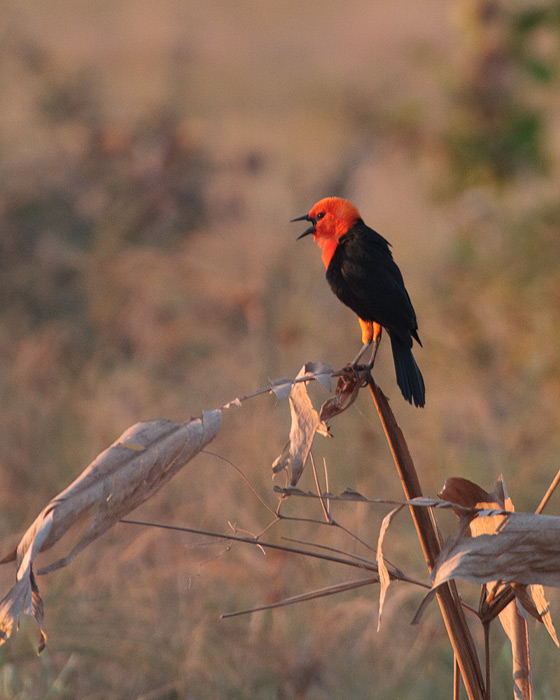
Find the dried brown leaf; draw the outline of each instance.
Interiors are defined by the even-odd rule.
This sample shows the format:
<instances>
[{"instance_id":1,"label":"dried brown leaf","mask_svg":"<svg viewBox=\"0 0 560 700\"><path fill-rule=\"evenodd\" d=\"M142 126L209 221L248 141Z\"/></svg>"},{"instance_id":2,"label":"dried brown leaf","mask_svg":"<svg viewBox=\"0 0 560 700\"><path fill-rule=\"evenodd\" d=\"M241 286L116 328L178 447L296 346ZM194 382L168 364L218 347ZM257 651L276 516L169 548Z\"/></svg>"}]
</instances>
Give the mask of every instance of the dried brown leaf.
<instances>
[{"instance_id":1,"label":"dried brown leaf","mask_svg":"<svg viewBox=\"0 0 560 700\"><path fill-rule=\"evenodd\" d=\"M512 589L516 596L499 614L499 620L510 641L512 649L512 672L514 687L514 697L520 700L532 700L532 690L530 678L530 665L529 642L526 615L525 610L531 611L536 610L525 585L512 581ZM488 515L480 514L470 522L470 530L473 537L477 537L481 535L496 535L500 530L508 516L503 514ZM502 477L500 477L493 492L488 495L485 500L475 504L480 508L498 509L502 508L510 512L515 511L513 503L509 497ZM497 592L503 590L504 584L500 581L495 581L490 584L488 598L492 597Z\"/></svg>"},{"instance_id":2,"label":"dried brown leaf","mask_svg":"<svg viewBox=\"0 0 560 700\"><path fill-rule=\"evenodd\" d=\"M332 377L333 369L325 363L319 362L307 362L304 367L306 375L309 375L310 379L314 379L324 386L329 392L332 391Z\"/></svg>"},{"instance_id":3,"label":"dried brown leaf","mask_svg":"<svg viewBox=\"0 0 560 700\"><path fill-rule=\"evenodd\" d=\"M460 477L452 477L447 479L442 490L437 495L443 500L457 504L466 508L474 508L477 503L491 500L490 494L473 482ZM466 520L470 522L475 515L465 513L465 511L458 509L453 509L458 518L464 516Z\"/></svg>"},{"instance_id":4,"label":"dried brown leaf","mask_svg":"<svg viewBox=\"0 0 560 700\"><path fill-rule=\"evenodd\" d=\"M383 553L383 546L385 535L393 519L405 506L401 505L390 511L383 519L378 537L377 552L377 560L380 585L380 593L378 619L378 623L377 630L379 631L381 624L382 613L386 595L391 579L385 561Z\"/></svg>"},{"instance_id":5,"label":"dried brown leaf","mask_svg":"<svg viewBox=\"0 0 560 700\"><path fill-rule=\"evenodd\" d=\"M532 692L530 677L530 659L527 623L521 607L515 598L499 615L502 626L510 641L512 649L512 662L514 689L514 697L518 700L531 700Z\"/></svg>"},{"instance_id":6,"label":"dried brown leaf","mask_svg":"<svg viewBox=\"0 0 560 700\"><path fill-rule=\"evenodd\" d=\"M554 626L552 620L550 610L550 605L545 596L543 586L538 584L530 586L530 594L541 620L545 626L550 636L556 645L556 646L560 648L560 643Z\"/></svg>"},{"instance_id":7,"label":"dried brown leaf","mask_svg":"<svg viewBox=\"0 0 560 700\"><path fill-rule=\"evenodd\" d=\"M292 420L289 441L281 454L272 465L273 473L277 473L286 468L289 473L291 487L297 485L302 473L310 451L315 433L320 424L318 413L313 407L307 391L307 381L293 382L289 396L291 416ZM310 373L309 368L311 364L314 368L315 363L307 363L302 368L295 379L301 379ZM315 377L310 375L310 379Z\"/></svg>"},{"instance_id":8,"label":"dried brown leaf","mask_svg":"<svg viewBox=\"0 0 560 700\"><path fill-rule=\"evenodd\" d=\"M270 389L275 395L279 401L284 399L288 397L292 388L293 384L293 379L289 378L282 378L274 381L271 385Z\"/></svg>"},{"instance_id":9,"label":"dried brown leaf","mask_svg":"<svg viewBox=\"0 0 560 700\"><path fill-rule=\"evenodd\" d=\"M556 587L560 587L560 517L521 513L512 513L508 515L482 516L494 519L499 523L496 535L484 534L470 538L455 539L446 546L433 573L433 582L435 586L454 577L464 578L475 583L484 583L496 580L529 584L539 584Z\"/></svg>"},{"instance_id":10,"label":"dried brown leaf","mask_svg":"<svg viewBox=\"0 0 560 700\"><path fill-rule=\"evenodd\" d=\"M302 368L298 374L296 379L301 383L313 380L317 381L330 391L332 390L332 376L333 370L328 364L317 362L308 362ZM289 396L295 383L293 378L281 378L273 381L270 386L270 391L274 393L279 401Z\"/></svg>"},{"instance_id":11,"label":"dried brown leaf","mask_svg":"<svg viewBox=\"0 0 560 700\"><path fill-rule=\"evenodd\" d=\"M0 603L0 644L8 638L20 614L25 613L34 614L40 625L42 605L33 577L33 563L36 556L54 545L74 525L90 512L92 517L78 541L66 556L39 570L37 574L45 574L68 564L80 551L110 528L121 518L153 495L214 438L221 426L221 411L207 411L202 417L182 424L161 420L139 423L131 427L93 461L73 483L48 503L24 535L16 550L17 571L16 584Z\"/></svg>"},{"instance_id":12,"label":"dried brown leaf","mask_svg":"<svg viewBox=\"0 0 560 700\"><path fill-rule=\"evenodd\" d=\"M443 488L437 495L443 500L450 502L455 503L464 507L475 507L477 503L492 500L491 495L475 483L460 477L451 477L446 480Z\"/></svg>"},{"instance_id":13,"label":"dried brown leaf","mask_svg":"<svg viewBox=\"0 0 560 700\"><path fill-rule=\"evenodd\" d=\"M272 465L272 469L273 475L281 472L288 469L290 464L290 440L284 446L282 451L278 457L273 461Z\"/></svg>"},{"instance_id":14,"label":"dried brown leaf","mask_svg":"<svg viewBox=\"0 0 560 700\"><path fill-rule=\"evenodd\" d=\"M319 417L320 420L326 422L344 411L352 405L356 399L362 384L362 380L350 374L344 374L339 377L336 386L335 394L324 402L320 410Z\"/></svg>"},{"instance_id":15,"label":"dried brown leaf","mask_svg":"<svg viewBox=\"0 0 560 700\"><path fill-rule=\"evenodd\" d=\"M499 591L507 585L511 587L518 602L524 610L538 621L543 621L538 609L532 597L532 589L538 586L530 587L522 584L512 583L510 584L503 584L496 589Z\"/></svg>"},{"instance_id":16,"label":"dried brown leaf","mask_svg":"<svg viewBox=\"0 0 560 700\"><path fill-rule=\"evenodd\" d=\"M524 513L514 513L514 506L507 493L504 481L500 478L493 493L488 493L473 483L463 479L450 480L440 495L462 505L485 509L477 514L462 514L456 539L442 551L437 567L432 574L434 587L440 582L455 577L461 577L477 583L487 583L486 607L499 599L508 581L516 597L499 614L499 619L512 645L515 698L531 699L532 693L530 678L530 663L526 611L543 622L557 646L558 640L541 584L560 586L560 547L557 542L560 531L560 518ZM463 537L467 523L471 534L470 538ZM529 590L527 584L533 584Z\"/></svg>"}]
</instances>

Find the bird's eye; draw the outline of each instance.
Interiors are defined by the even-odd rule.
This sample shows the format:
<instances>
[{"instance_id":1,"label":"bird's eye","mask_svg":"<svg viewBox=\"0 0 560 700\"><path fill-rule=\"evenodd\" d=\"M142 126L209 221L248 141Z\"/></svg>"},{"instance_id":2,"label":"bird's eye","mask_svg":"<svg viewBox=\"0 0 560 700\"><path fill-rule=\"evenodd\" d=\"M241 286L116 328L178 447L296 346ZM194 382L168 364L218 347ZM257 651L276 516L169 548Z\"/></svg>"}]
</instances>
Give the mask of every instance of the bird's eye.
<instances>
[{"instance_id":1,"label":"bird's eye","mask_svg":"<svg viewBox=\"0 0 560 700\"><path fill-rule=\"evenodd\" d=\"M325 212L321 212L317 214L316 219L316 220L320 220L321 219L325 216Z\"/></svg>"}]
</instances>

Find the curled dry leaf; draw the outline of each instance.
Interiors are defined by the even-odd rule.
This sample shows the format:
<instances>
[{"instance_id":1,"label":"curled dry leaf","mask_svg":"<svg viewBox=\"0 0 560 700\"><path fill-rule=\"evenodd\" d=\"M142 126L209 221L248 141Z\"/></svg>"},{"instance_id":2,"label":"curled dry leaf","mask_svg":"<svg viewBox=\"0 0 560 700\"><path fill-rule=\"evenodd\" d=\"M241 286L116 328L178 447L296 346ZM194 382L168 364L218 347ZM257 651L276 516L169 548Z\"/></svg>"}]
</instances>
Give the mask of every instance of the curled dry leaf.
<instances>
[{"instance_id":1,"label":"curled dry leaf","mask_svg":"<svg viewBox=\"0 0 560 700\"><path fill-rule=\"evenodd\" d=\"M485 583L496 580L526 584L542 584L556 587L560 586L560 517L512 512L513 507L509 498L502 502L495 500L490 493L490 501L474 503L462 503L459 494L455 493L452 498L455 503L493 510L492 515L483 510L470 524L471 538L456 537L445 546L432 577L435 586L456 576L477 583ZM495 513L496 510L508 511Z\"/></svg>"},{"instance_id":2,"label":"curled dry leaf","mask_svg":"<svg viewBox=\"0 0 560 700\"><path fill-rule=\"evenodd\" d=\"M478 503L492 501L491 495L475 483L460 477L452 477L447 479L442 489L437 495L443 500L468 508L475 508ZM455 513L459 518L465 514L463 510L455 509ZM476 515L472 514L468 516L469 522Z\"/></svg>"},{"instance_id":3,"label":"curled dry leaf","mask_svg":"<svg viewBox=\"0 0 560 700\"><path fill-rule=\"evenodd\" d=\"M357 377L352 373L341 375L338 379L335 394L324 402L320 410L319 417L320 420L326 422L344 411L352 405L356 399L362 384L362 380Z\"/></svg>"},{"instance_id":4,"label":"curled dry leaf","mask_svg":"<svg viewBox=\"0 0 560 700\"><path fill-rule=\"evenodd\" d=\"M526 616L524 610L537 611L530 597L526 586L513 582L512 587L516 597L499 614L499 620L510 641L512 649L512 658L514 690L514 697L525 700L530 700L532 693L530 678L530 662L528 633ZM486 515L481 513L470 522L470 531L473 538L482 535L497 535L508 516L504 514ZM477 503L477 507L493 509L503 509L510 512L515 510L513 503L509 497L503 480L500 476L493 493L484 496L484 500ZM505 590L507 585L500 581L492 581L487 584L486 604Z\"/></svg>"},{"instance_id":5,"label":"curled dry leaf","mask_svg":"<svg viewBox=\"0 0 560 700\"><path fill-rule=\"evenodd\" d=\"M388 513L383 519L378 538L377 551L377 561L379 574L380 588L380 593L378 619L378 623L377 630L380 631L383 608L386 595L391 579L385 560L383 552L383 546L385 535L393 519L404 507L404 505L400 505Z\"/></svg>"},{"instance_id":6,"label":"curled dry leaf","mask_svg":"<svg viewBox=\"0 0 560 700\"><path fill-rule=\"evenodd\" d=\"M532 692L530 677L530 665L529 642L526 617L517 599L513 599L499 615L500 622L510 641L512 649L512 672L514 687L514 697L519 700L531 700Z\"/></svg>"},{"instance_id":7,"label":"curled dry leaf","mask_svg":"<svg viewBox=\"0 0 560 700\"><path fill-rule=\"evenodd\" d=\"M290 408L292 419L289 440L279 457L273 462L272 469L275 474L287 468L290 478L290 486L296 486L302 473L310 451L314 436L320 424L318 413L314 408L307 392L306 381L293 382L289 396ZM302 368L295 379L302 379L309 374L311 380L315 377L308 371L309 364L305 364Z\"/></svg>"},{"instance_id":8,"label":"curled dry leaf","mask_svg":"<svg viewBox=\"0 0 560 700\"><path fill-rule=\"evenodd\" d=\"M280 380L272 385L271 389L279 399L285 395L287 387L290 387L289 396L292 421L289 440L281 453L273 463L272 468L274 475L286 469L290 477L289 485L293 487L297 484L301 476L311 448L315 432L331 437L326 421L347 409L356 399L363 380L349 372L339 377L334 395L325 401L321 408L320 414L315 410L307 391L308 380L316 380L331 391L333 369L326 364L310 362L304 365L294 380Z\"/></svg>"},{"instance_id":9,"label":"curled dry leaf","mask_svg":"<svg viewBox=\"0 0 560 700\"><path fill-rule=\"evenodd\" d=\"M50 501L24 535L12 556L8 555L3 561L17 560L16 584L0 602L0 645L10 636L14 625L22 613L33 614L41 627L42 606L33 575L33 562L38 553L49 549L78 521L89 512L93 515L78 541L66 556L39 570L37 574L45 574L68 564L85 547L105 532L128 513L152 496L215 437L221 426L221 411L206 411L203 416L183 424L162 420L157 420L139 423L131 427L93 461L72 484ZM44 636L40 644L44 646Z\"/></svg>"},{"instance_id":10,"label":"curled dry leaf","mask_svg":"<svg viewBox=\"0 0 560 700\"><path fill-rule=\"evenodd\" d=\"M324 386L328 391L332 391L332 377L333 369L325 363L319 362L309 362L304 365L305 374L309 375L310 379L314 379Z\"/></svg>"},{"instance_id":11,"label":"curled dry leaf","mask_svg":"<svg viewBox=\"0 0 560 700\"><path fill-rule=\"evenodd\" d=\"M270 391L274 393L276 397L279 401L283 399L288 397L292 388L293 384L293 380L289 378L283 378L275 380L271 385Z\"/></svg>"},{"instance_id":12,"label":"curled dry leaf","mask_svg":"<svg viewBox=\"0 0 560 700\"><path fill-rule=\"evenodd\" d=\"M305 383L308 381L315 380L322 384L328 391L332 391L332 378L333 370L328 364L317 362L308 362L301 369L296 378L297 382L293 379L289 378L283 378L277 379L272 382L269 390L274 393L279 401L289 396L295 383Z\"/></svg>"},{"instance_id":13,"label":"curled dry leaf","mask_svg":"<svg viewBox=\"0 0 560 700\"><path fill-rule=\"evenodd\" d=\"M537 584L555 587L560 587L560 517L522 513L511 513L505 516L501 514L481 517L501 518L499 531L493 535L481 535L471 538L455 538L447 542L443 549L437 566L432 573L432 583L434 587L453 578L463 578L475 583L485 583L496 580L528 584Z\"/></svg>"},{"instance_id":14,"label":"curled dry leaf","mask_svg":"<svg viewBox=\"0 0 560 700\"><path fill-rule=\"evenodd\" d=\"M500 477L494 492L488 493L475 484L464 479L449 479L440 496L463 506L486 509L477 514L465 513L460 516L460 523L456 537L444 547L435 570L432 574L434 588L444 581L458 576L474 582L487 584L487 595L483 605L488 611L504 591L507 581L516 597L499 614L500 621L512 644L515 696L527 699L531 697L529 646L525 611L544 623L552 639L558 646L558 640L542 585L560 586L560 518L540 515L514 512L514 506L507 494L504 482ZM465 537L467 528L471 536Z\"/></svg>"}]
</instances>

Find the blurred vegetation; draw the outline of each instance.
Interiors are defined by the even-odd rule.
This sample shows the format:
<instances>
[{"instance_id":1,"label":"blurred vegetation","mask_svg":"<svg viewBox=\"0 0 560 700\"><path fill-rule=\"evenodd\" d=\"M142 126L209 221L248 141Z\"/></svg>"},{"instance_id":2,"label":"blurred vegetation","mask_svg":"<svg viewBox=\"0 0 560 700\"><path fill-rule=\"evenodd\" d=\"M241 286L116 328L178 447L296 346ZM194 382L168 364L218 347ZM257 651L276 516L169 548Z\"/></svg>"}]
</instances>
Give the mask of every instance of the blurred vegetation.
<instances>
[{"instance_id":1,"label":"blurred vegetation","mask_svg":"<svg viewBox=\"0 0 560 700\"><path fill-rule=\"evenodd\" d=\"M147 418L185 419L282 376L293 376L308 359L339 366L355 355L360 336L354 317L331 296L314 245L298 242L289 221L327 193L351 197L369 223L390 239L417 311L424 348L416 356L426 378L428 406L421 412L408 408L397 393L387 347L381 348L375 374L402 424L427 493L433 496L448 475L465 476L488 488L502 472L517 509L533 510L559 466L560 382L557 347L560 292L559 115L560 3L551 1L390 3L349 2L342 16L337 2L269 5L166 1L160 5L120 0L106 7L60 0L53 5L8 3L0 36L0 153L0 531L5 553L42 507L130 424ZM122 525L82 554L70 567L39 582L46 603L47 650L36 659L36 629L29 623L0 650L0 695L8 699L59 698L371 698L416 697L449 698L453 658L435 605L416 629L408 625L422 594L399 585L390 589L381 632L376 633L376 590L220 622L218 615L343 580L348 574L331 566ZM231 526L258 533L270 518L233 469L213 455L202 455L165 491L143 507L138 517L223 531ZM317 458L326 457L333 492L352 487L372 497L401 497L382 435L367 399L333 423L334 440L319 442ZM243 470L271 505L270 464L284 445L289 419L287 406L265 398L225 416L224 432L211 448ZM537 628L533 648L535 697L558 697L557 650ZM388 556L409 573L424 571L410 522L403 516L389 536ZM346 503L336 516L374 547L382 511ZM364 554L357 542L299 523L272 529L269 536L311 539ZM501 665L495 687L511 688L503 635L495 631L493 645ZM287 511L309 516L307 503L287 503ZM3 566L0 582L7 592L13 572Z\"/></svg>"},{"instance_id":2,"label":"blurred vegetation","mask_svg":"<svg viewBox=\"0 0 560 700\"><path fill-rule=\"evenodd\" d=\"M545 170L547 162L546 149L543 142L544 118L539 101L539 91L546 92L558 78L558 38L560 30L560 9L556 3L504 3L497 0L474 0L464 5L462 28L468 50L465 69L457 77L456 106L447 135L447 144L452 161L453 173L458 187L462 188L486 182L502 182L510 180L527 169Z\"/></svg>"}]
</instances>

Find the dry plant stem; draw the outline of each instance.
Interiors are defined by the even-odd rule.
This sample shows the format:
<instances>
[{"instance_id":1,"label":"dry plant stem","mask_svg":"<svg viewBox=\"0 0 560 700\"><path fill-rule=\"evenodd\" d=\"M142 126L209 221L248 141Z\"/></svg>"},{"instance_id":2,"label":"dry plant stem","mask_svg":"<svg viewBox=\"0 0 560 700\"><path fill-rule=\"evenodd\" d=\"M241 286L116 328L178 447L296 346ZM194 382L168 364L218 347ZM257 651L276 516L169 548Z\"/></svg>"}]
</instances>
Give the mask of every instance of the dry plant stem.
<instances>
[{"instance_id":1,"label":"dry plant stem","mask_svg":"<svg viewBox=\"0 0 560 700\"><path fill-rule=\"evenodd\" d=\"M201 450L201 452L212 456L218 459L223 461L231 466L239 475L245 482L250 489L262 505L274 516L276 515L274 510L268 505L260 495L257 490L239 467L235 465L232 461L215 452L207 450Z\"/></svg>"},{"instance_id":2,"label":"dry plant stem","mask_svg":"<svg viewBox=\"0 0 560 700\"><path fill-rule=\"evenodd\" d=\"M484 682L475 646L467 624L455 585L451 582L438 588L437 596L441 611L469 699L474 700L485 700ZM420 484L416 470L405 440L386 398L370 375L368 384L382 424L407 500L422 496ZM434 566L440 550L438 534L430 514L426 509L411 507L411 513L428 566L431 571Z\"/></svg>"},{"instance_id":3,"label":"dry plant stem","mask_svg":"<svg viewBox=\"0 0 560 700\"><path fill-rule=\"evenodd\" d=\"M272 384L241 396L227 402L219 406L217 410L224 410L234 405L238 405L250 399L266 394L273 393L278 386ZM302 377L292 379L288 379L283 383L288 383L292 385L302 383L306 383L317 376L307 375ZM348 368L346 367L339 370L328 372L332 378L343 376L348 374Z\"/></svg>"},{"instance_id":4,"label":"dry plant stem","mask_svg":"<svg viewBox=\"0 0 560 700\"><path fill-rule=\"evenodd\" d=\"M377 564L374 562L368 562L365 560L357 560L356 558L340 557L334 556L299 548L290 547L270 542L259 540L254 537L246 537L223 533L218 533L210 531L182 526L123 518L119 522L124 524L128 524L147 527L152 527L180 532L185 532L209 537L218 540L222 540L246 543L264 548L299 554L314 558L347 565L356 568L377 573ZM413 580L405 579L410 582L415 583Z\"/></svg>"},{"instance_id":5,"label":"dry plant stem","mask_svg":"<svg viewBox=\"0 0 560 700\"><path fill-rule=\"evenodd\" d=\"M483 623L484 635L485 656L486 678L486 700L491 700L491 675L490 671L491 667L490 656L490 621L488 621Z\"/></svg>"},{"instance_id":6,"label":"dry plant stem","mask_svg":"<svg viewBox=\"0 0 560 700\"><path fill-rule=\"evenodd\" d=\"M266 610L270 610L316 599L345 592L366 586L373 585L379 582L379 577L351 581L336 585L330 586L304 594L294 596L276 602L255 607L248 609L221 614L220 618L225 619L253 613Z\"/></svg>"},{"instance_id":7,"label":"dry plant stem","mask_svg":"<svg viewBox=\"0 0 560 700\"><path fill-rule=\"evenodd\" d=\"M375 551L369 545L355 534L333 519L330 513L330 503L329 499L324 497L322 492L314 459L312 451L310 454L310 459L312 466L318 496L320 500L325 518L325 523L337 527L363 546L368 549ZM325 469L327 488L328 491L328 474L325 463Z\"/></svg>"},{"instance_id":8,"label":"dry plant stem","mask_svg":"<svg viewBox=\"0 0 560 700\"><path fill-rule=\"evenodd\" d=\"M554 491L557 487L560 482L560 470L559 470L541 501L541 502L536 510L536 514L541 514L546 506L552 495Z\"/></svg>"},{"instance_id":9,"label":"dry plant stem","mask_svg":"<svg viewBox=\"0 0 560 700\"><path fill-rule=\"evenodd\" d=\"M490 644L490 626L492 621L499 613L494 616L486 618L481 618L483 627L484 637L485 666L486 684L486 700L490 700L491 690L491 683L490 685L491 673ZM485 602L488 598L488 593L487 584L482 584L480 592L479 612L483 610ZM509 592L513 597L513 590L509 587Z\"/></svg>"},{"instance_id":10,"label":"dry plant stem","mask_svg":"<svg viewBox=\"0 0 560 700\"><path fill-rule=\"evenodd\" d=\"M311 451L310 456L316 487L318 493L324 516L326 521L332 524L332 520L330 516L329 507L329 501L323 498L322 492L318 476L314 458L313 459L313 454Z\"/></svg>"},{"instance_id":11,"label":"dry plant stem","mask_svg":"<svg viewBox=\"0 0 560 700\"><path fill-rule=\"evenodd\" d=\"M461 694L461 674L459 666L455 658L454 665L454 677L453 684L454 682L453 693L453 700L460 700Z\"/></svg>"}]
</instances>

